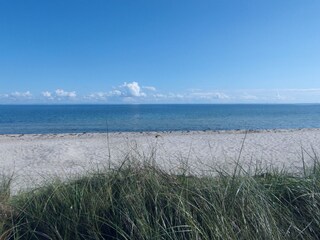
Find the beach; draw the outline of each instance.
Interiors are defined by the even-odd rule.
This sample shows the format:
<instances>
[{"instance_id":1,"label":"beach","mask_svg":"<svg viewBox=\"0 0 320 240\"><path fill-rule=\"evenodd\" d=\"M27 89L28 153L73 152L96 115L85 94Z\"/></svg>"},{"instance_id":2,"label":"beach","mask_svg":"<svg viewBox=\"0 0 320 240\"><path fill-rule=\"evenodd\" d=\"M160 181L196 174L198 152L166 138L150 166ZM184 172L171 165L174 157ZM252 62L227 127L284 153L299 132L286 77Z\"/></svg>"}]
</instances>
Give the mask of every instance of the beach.
<instances>
[{"instance_id":1,"label":"beach","mask_svg":"<svg viewBox=\"0 0 320 240\"><path fill-rule=\"evenodd\" d=\"M252 170L258 167L264 168L269 167L289 170L294 172L301 171L303 164L302 158L306 164L311 164L315 156L320 151L320 129L302 129L298 130L275 130L247 131L236 130L232 131L184 131L162 132L126 132L102 133L43 134L0 135L0 163L2 172L13 177L13 192L23 189L32 188L45 181L49 181L56 177L64 178L94 170L100 170L106 168L118 166L126 159L149 162L160 166L169 171L188 171L193 174L203 174L217 168L228 169L233 169L237 162L247 170Z\"/></svg>"}]
</instances>

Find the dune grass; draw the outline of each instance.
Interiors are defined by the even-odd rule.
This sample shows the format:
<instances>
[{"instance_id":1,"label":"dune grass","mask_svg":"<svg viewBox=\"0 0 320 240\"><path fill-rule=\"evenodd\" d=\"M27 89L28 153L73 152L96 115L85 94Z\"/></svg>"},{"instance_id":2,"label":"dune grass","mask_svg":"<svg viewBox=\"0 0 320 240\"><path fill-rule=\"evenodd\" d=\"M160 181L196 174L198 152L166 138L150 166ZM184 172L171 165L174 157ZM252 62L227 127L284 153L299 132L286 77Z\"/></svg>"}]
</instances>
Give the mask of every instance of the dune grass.
<instances>
[{"instance_id":1,"label":"dune grass","mask_svg":"<svg viewBox=\"0 0 320 240\"><path fill-rule=\"evenodd\" d=\"M249 174L237 167L232 174L217 170L214 175L198 176L169 173L154 165L128 162L116 169L93 173L73 180L62 182L56 182L30 192L24 193L9 197L8 192L8 180L0 190L0 201L2 205L0 225L1 239L320 239L320 172L316 165L310 173L298 176L283 172L272 171L261 174Z\"/></svg>"},{"instance_id":2,"label":"dune grass","mask_svg":"<svg viewBox=\"0 0 320 240\"><path fill-rule=\"evenodd\" d=\"M10 187L12 178L7 176L4 174L0 174L0 233L2 233L3 233L5 229L4 227L5 221L11 217L11 208L9 203L10 197ZM0 238L0 239L4 239L2 238Z\"/></svg>"}]
</instances>

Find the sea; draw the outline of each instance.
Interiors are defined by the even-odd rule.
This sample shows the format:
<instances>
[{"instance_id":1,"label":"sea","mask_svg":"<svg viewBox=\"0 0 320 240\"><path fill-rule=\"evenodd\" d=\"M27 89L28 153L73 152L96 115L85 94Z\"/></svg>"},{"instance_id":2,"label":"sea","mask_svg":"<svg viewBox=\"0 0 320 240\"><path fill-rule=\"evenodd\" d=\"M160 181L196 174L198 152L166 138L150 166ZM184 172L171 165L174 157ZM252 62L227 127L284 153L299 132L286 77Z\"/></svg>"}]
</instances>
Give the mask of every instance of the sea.
<instances>
[{"instance_id":1,"label":"sea","mask_svg":"<svg viewBox=\"0 0 320 240\"><path fill-rule=\"evenodd\" d=\"M154 104L138 105L133 104L129 105L0 105L0 134L35 134L58 133L83 133L116 132L169 131L190 131L195 130L199 131L214 130L247 130L282 129L320 128L320 104Z\"/></svg>"}]
</instances>

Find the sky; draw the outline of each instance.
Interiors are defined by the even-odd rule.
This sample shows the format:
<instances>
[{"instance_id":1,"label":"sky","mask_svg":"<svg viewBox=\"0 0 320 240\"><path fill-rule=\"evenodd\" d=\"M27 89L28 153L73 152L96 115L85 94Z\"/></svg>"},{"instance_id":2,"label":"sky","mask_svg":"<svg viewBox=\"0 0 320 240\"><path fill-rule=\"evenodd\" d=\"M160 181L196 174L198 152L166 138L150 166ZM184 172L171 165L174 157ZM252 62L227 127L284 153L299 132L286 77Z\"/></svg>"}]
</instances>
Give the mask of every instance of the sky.
<instances>
[{"instance_id":1,"label":"sky","mask_svg":"<svg viewBox=\"0 0 320 240\"><path fill-rule=\"evenodd\" d=\"M42 104L77 103L320 103L320 0L315 0L138 0L57 0L53 1L33 0L0 0L0 104L38 103Z\"/></svg>"}]
</instances>

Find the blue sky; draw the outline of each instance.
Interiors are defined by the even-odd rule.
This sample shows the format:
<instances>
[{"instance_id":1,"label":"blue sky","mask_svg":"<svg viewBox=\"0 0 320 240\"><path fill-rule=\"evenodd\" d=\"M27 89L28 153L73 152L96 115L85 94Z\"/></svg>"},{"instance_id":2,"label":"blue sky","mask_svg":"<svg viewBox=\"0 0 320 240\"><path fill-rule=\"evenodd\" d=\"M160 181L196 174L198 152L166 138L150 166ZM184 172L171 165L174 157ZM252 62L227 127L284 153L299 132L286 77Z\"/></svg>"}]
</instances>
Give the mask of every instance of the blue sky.
<instances>
[{"instance_id":1,"label":"blue sky","mask_svg":"<svg viewBox=\"0 0 320 240\"><path fill-rule=\"evenodd\" d=\"M29 0L2 0L0 4L0 103L266 103L293 103L320 102L320 1L316 0L242 0L143 0L57 0L53 1Z\"/></svg>"}]
</instances>

